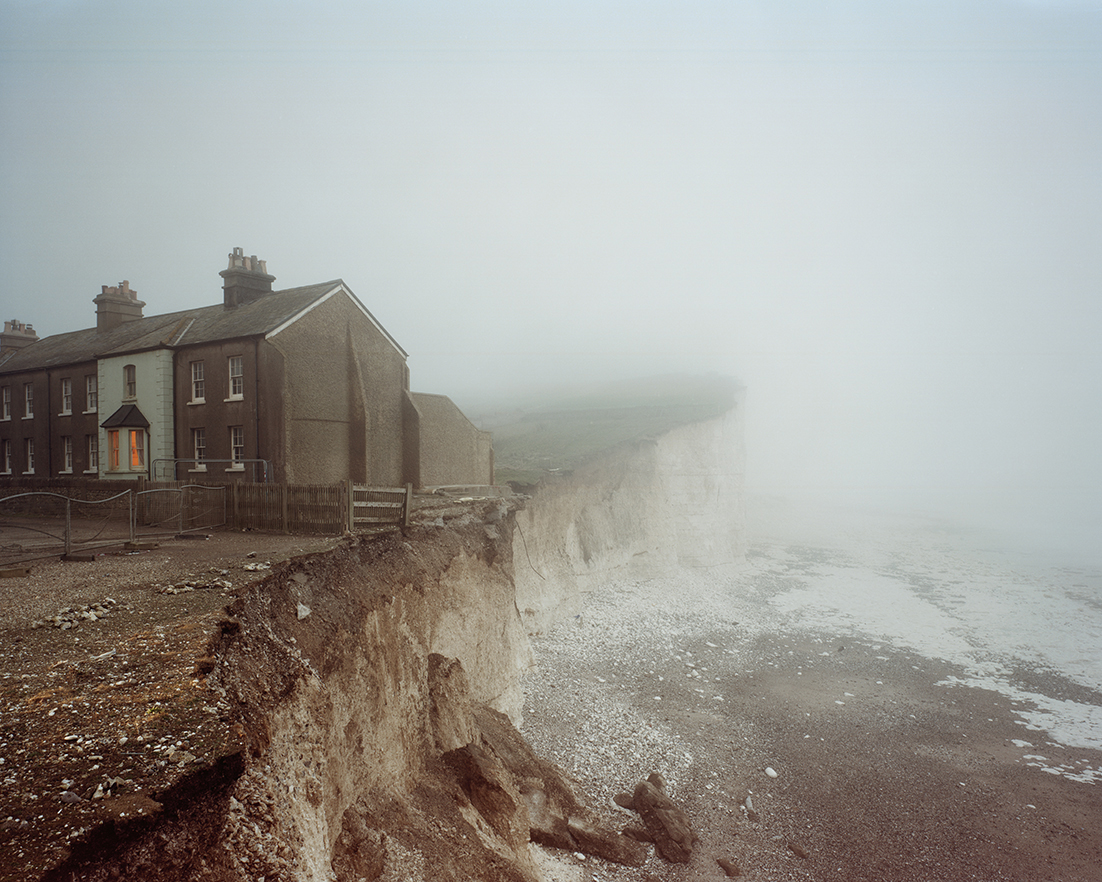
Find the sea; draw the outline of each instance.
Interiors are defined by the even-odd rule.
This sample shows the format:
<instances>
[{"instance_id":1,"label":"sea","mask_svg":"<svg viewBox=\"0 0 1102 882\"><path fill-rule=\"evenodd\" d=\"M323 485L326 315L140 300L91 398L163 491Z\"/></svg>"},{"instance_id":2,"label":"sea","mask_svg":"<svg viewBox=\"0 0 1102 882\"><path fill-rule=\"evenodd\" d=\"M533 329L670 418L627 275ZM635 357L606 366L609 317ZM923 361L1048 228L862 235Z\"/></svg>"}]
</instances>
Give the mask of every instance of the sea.
<instances>
[{"instance_id":1,"label":"sea","mask_svg":"<svg viewBox=\"0 0 1102 882\"><path fill-rule=\"evenodd\" d=\"M961 524L950 517L910 514L885 510L763 498L750 501L748 519L753 539L742 581L771 587L760 598L772 613L770 627L784 631L834 634L872 641L950 663L956 671L943 685L961 689L980 688L997 692L1011 700L1022 729L1021 746L1026 764L1084 783L1102 783L1102 766L1082 760L1066 765L1029 750L1036 741L1045 740L1071 747L1102 751L1102 563L1088 551L1052 550L1027 535Z\"/></svg>"}]
</instances>

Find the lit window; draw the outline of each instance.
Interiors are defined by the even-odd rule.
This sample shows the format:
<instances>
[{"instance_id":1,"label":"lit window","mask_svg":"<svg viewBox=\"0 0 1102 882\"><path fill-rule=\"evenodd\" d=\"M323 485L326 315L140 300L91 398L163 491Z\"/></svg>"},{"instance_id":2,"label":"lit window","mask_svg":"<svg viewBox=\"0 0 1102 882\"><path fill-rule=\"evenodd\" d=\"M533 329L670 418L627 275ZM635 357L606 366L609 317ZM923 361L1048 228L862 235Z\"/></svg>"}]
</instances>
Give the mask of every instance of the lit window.
<instances>
[{"instance_id":1,"label":"lit window","mask_svg":"<svg viewBox=\"0 0 1102 882\"><path fill-rule=\"evenodd\" d=\"M72 380L69 378L63 378L61 381L61 415L72 414Z\"/></svg>"},{"instance_id":2,"label":"lit window","mask_svg":"<svg viewBox=\"0 0 1102 882\"><path fill-rule=\"evenodd\" d=\"M243 371L243 358L240 356L233 356L228 359L229 375L229 394L231 398L239 398L243 397L243 388L244 384Z\"/></svg>"},{"instance_id":3,"label":"lit window","mask_svg":"<svg viewBox=\"0 0 1102 882\"><path fill-rule=\"evenodd\" d=\"M196 468L205 470L206 451L205 432L205 428L196 428L192 430L192 437L194 457L196 461Z\"/></svg>"},{"instance_id":4,"label":"lit window","mask_svg":"<svg viewBox=\"0 0 1102 882\"><path fill-rule=\"evenodd\" d=\"M35 470L34 457L34 440L29 438L25 439L25 466L24 474L33 474Z\"/></svg>"},{"instance_id":5,"label":"lit window","mask_svg":"<svg viewBox=\"0 0 1102 882\"><path fill-rule=\"evenodd\" d=\"M87 435L87 442L88 464L88 471L98 471L98 435Z\"/></svg>"},{"instance_id":6,"label":"lit window","mask_svg":"<svg viewBox=\"0 0 1102 882\"><path fill-rule=\"evenodd\" d=\"M73 468L73 445L71 436L62 436L62 443L63 465L62 472L67 473L71 473Z\"/></svg>"},{"instance_id":7,"label":"lit window","mask_svg":"<svg viewBox=\"0 0 1102 882\"><path fill-rule=\"evenodd\" d=\"M7 420L11 419L11 390L10 386L5 386L0 389L0 419Z\"/></svg>"},{"instance_id":8,"label":"lit window","mask_svg":"<svg viewBox=\"0 0 1102 882\"><path fill-rule=\"evenodd\" d=\"M136 367L133 365L126 365L124 368L124 399L136 399Z\"/></svg>"},{"instance_id":9,"label":"lit window","mask_svg":"<svg viewBox=\"0 0 1102 882\"><path fill-rule=\"evenodd\" d=\"M96 375L88 375L86 378L86 412L92 413L97 411L98 407L98 379Z\"/></svg>"},{"instance_id":10,"label":"lit window","mask_svg":"<svg viewBox=\"0 0 1102 882\"><path fill-rule=\"evenodd\" d=\"M192 388L192 402L198 402L205 401L204 361L195 361L190 363L191 380Z\"/></svg>"},{"instance_id":11,"label":"lit window","mask_svg":"<svg viewBox=\"0 0 1102 882\"><path fill-rule=\"evenodd\" d=\"M34 415L34 405L33 384L29 383L24 384L24 399L25 403L24 414L24 418L32 418Z\"/></svg>"},{"instance_id":12,"label":"lit window","mask_svg":"<svg viewBox=\"0 0 1102 882\"><path fill-rule=\"evenodd\" d=\"M119 430L108 430L109 452L109 469L113 471L119 470L120 464L119 441Z\"/></svg>"},{"instance_id":13,"label":"lit window","mask_svg":"<svg viewBox=\"0 0 1102 882\"><path fill-rule=\"evenodd\" d=\"M244 429L240 426L230 427L230 432L232 467L241 467L245 456Z\"/></svg>"},{"instance_id":14,"label":"lit window","mask_svg":"<svg viewBox=\"0 0 1102 882\"><path fill-rule=\"evenodd\" d=\"M7 474L11 474L12 460L12 442L8 439L3 439L0 443L0 473Z\"/></svg>"},{"instance_id":15,"label":"lit window","mask_svg":"<svg viewBox=\"0 0 1102 882\"><path fill-rule=\"evenodd\" d=\"M130 444L130 457L129 461L131 470L140 470L145 468L145 434L144 430L136 429L129 430Z\"/></svg>"}]
</instances>

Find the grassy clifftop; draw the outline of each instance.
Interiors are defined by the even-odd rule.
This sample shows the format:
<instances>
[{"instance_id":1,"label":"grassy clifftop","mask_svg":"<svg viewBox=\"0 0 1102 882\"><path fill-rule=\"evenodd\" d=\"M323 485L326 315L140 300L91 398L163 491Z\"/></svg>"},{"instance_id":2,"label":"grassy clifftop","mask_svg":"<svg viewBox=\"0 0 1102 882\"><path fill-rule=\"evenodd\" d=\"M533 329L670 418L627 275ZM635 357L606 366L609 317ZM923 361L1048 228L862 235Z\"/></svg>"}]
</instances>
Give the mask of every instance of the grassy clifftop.
<instances>
[{"instance_id":1,"label":"grassy clifftop","mask_svg":"<svg viewBox=\"0 0 1102 882\"><path fill-rule=\"evenodd\" d=\"M599 384L583 388L545 392L472 411L476 424L493 433L497 482L534 483L546 475L573 468L591 456L619 443L659 435L681 425L714 417L731 408L737 386L733 380L716 375L696 376L675 375Z\"/></svg>"}]
</instances>

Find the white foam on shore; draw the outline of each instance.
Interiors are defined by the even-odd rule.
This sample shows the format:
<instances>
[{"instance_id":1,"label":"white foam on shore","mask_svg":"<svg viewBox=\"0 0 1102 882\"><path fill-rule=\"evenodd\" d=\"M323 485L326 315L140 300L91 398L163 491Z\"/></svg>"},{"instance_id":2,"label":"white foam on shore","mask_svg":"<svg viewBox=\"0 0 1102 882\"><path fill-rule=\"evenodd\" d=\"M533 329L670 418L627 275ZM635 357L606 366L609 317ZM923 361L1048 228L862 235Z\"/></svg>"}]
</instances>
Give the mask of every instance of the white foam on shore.
<instances>
[{"instance_id":1,"label":"white foam on shore","mask_svg":"<svg viewBox=\"0 0 1102 882\"><path fill-rule=\"evenodd\" d=\"M1051 739L1068 746L1102 750L1102 706L1044 694L1035 683L1054 678L1096 692L1102 691L1102 573L974 546L974 538L915 519L863 519L852 516L832 532L819 521L813 534L791 523L769 525L772 534L759 543L744 581L771 581L780 588L766 599L788 629L867 637L959 666L965 675L945 681L944 685L977 687L997 691L1019 706L1017 712L1027 728L1046 732ZM1045 769L1078 780L1102 780L1100 770L1056 765Z\"/></svg>"}]
</instances>

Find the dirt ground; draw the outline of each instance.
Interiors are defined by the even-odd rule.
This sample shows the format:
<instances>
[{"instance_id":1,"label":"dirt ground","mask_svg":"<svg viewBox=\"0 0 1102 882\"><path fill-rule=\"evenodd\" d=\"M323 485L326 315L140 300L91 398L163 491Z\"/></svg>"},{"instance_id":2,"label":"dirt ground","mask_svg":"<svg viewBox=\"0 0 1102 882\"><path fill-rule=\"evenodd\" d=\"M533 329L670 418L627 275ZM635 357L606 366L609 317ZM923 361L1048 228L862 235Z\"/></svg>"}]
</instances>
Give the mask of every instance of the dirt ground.
<instances>
[{"instance_id":1,"label":"dirt ground","mask_svg":"<svg viewBox=\"0 0 1102 882\"><path fill-rule=\"evenodd\" d=\"M190 539L168 538L144 549L100 548L92 561L66 562L54 557L31 560L29 574L0 579L0 847L0 880L32 880L67 856L70 844L104 820L133 818L159 809L149 795L165 792L201 762L236 752L242 733L231 724L224 698L206 687L207 648L229 604L240 589L288 559L332 547L336 539L250 533L218 532Z\"/></svg>"}]
</instances>

